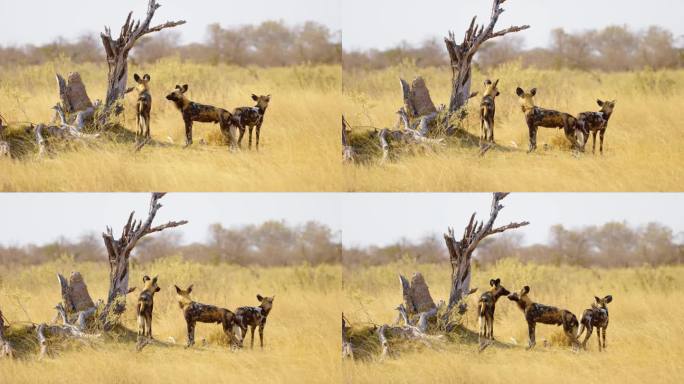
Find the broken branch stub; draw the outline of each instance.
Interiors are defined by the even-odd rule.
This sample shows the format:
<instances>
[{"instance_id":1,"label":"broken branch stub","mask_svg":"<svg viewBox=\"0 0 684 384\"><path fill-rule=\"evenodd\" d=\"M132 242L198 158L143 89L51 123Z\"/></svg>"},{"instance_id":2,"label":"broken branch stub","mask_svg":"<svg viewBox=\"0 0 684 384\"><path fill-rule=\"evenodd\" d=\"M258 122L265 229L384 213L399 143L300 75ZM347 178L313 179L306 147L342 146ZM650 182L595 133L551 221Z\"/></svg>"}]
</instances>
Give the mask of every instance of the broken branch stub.
<instances>
[{"instance_id":1,"label":"broken branch stub","mask_svg":"<svg viewBox=\"0 0 684 384\"><path fill-rule=\"evenodd\" d=\"M128 288L129 274L129 260L131 253L140 240L147 235L187 224L188 220L173 221L157 226L152 225L158 210L163 206L158 202L166 193L152 193L148 215L144 221L134 220L135 211L130 214L119 238L115 238L111 227L107 227L107 231L102 234L108 256L110 268L110 285L106 305L100 316L100 320L104 326L104 330L109 330L116 321L116 317L125 310L125 295L130 292Z\"/></svg>"},{"instance_id":2,"label":"broken branch stub","mask_svg":"<svg viewBox=\"0 0 684 384\"><path fill-rule=\"evenodd\" d=\"M450 58L452 73L452 89L449 106L449 112L454 113L466 104L469 99L475 95L470 92L472 77L472 61L476 53L484 42L494 38L503 36L507 34L521 31L530 28L530 25L514 26L498 31L494 30L499 17L505 11L500 7L506 0L493 0L492 9L488 25L480 25L476 24L476 17L473 17L469 27L466 31L462 42L458 44L454 33L450 31L445 40L446 47Z\"/></svg>"},{"instance_id":3,"label":"broken branch stub","mask_svg":"<svg viewBox=\"0 0 684 384\"><path fill-rule=\"evenodd\" d=\"M504 207L499 203L509 194L498 192L493 194L492 202L489 219L485 222L479 222L475 220L476 214L473 214L464 230L463 235L460 240L456 240L455 234L453 228L449 228L444 237L450 258L450 262L452 267L450 295L446 314L448 316L456 305L468 294L473 293L470 289L471 271L471 261L472 255L481 241L488 236L498 233L528 225L527 221L517 223L516 222L500 227L493 227L499 212ZM466 310L465 305L461 305L459 309L460 313Z\"/></svg>"}]
</instances>

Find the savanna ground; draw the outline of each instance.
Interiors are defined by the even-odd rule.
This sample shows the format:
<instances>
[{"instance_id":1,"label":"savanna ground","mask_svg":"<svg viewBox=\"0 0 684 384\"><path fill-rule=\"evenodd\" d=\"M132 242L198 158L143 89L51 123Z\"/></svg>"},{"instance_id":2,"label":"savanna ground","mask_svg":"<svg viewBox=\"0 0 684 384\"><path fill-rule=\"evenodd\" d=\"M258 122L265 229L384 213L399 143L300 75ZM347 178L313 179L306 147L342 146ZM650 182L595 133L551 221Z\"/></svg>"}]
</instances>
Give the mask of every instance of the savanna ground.
<instances>
[{"instance_id":1,"label":"savanna ground","mask_svg":"<svg viewBox=\"0 0 684 384\"><path fill-rule=\"evenodd\" d=\"M422 382L445 383L546 383L551 381L566 383L679 383L684 372L684 327L682 323L684 296L681 291L684 270L683 266L607 269L525 264L507 258L488 268L474 267L471 287L479 287L478 291L468 299L469 309L464 320L466 328L477 331L476 302L482 292L489 288L488 279L499 277L505 287L512 291L529 284L533 301L569 309L578 316L592 303L594 295L613 294L613 302L609 304L610 322L607 332L607 351L599 354L595 330L587 345L588 350L574 353L560 342L563 338L560 326L537 325L537 347L526 352L527 326L521 311L505 297L500 299L496 307L494 333L496 339L510 348L491 346L479 354L477 342L460 344L450 343L432 349L422 348L405 352L396 358L343 363L344 381L348 383L409 383ZM397 314L393 309L402 301L398 273L410 276L417 271L423 273L435 301L448 298L450 268L445 265L416 264L408 260L383 266L344 271L343 308L349 320L357 325L370 322L381 324L393 323Z\"/></svg>"},{"instance_id":2,"label":"savanna ground","mask_svg":"<svg viewBox=\"0 0 684 384\"><path fill-rule=\"evenodd\" d=\"M132 265L131 286L140 285L143 274L158 274L161 291L154 296L153 336L160 341L169 342L169 337L175 338L176 345L165 347L149 345L141 353L135 353L135 342L119 343L106 342L92 347L58 349L56 356L39 361L36 353L17 360L0 359L0 383L19 383L49 382L58 383L209 383L255 382L270 383L325 383L341 381L339 330L341 268L337 266L260 268L225 265L205 265L183 261L177 258L167 258L145 265ZM53 306L61 300L55 273L68 274L76 270L82 273L93 299L107 297L108 266L103 263L76 263L66 258L57 261L29 267L0 266L0 307L10 322L49 322L54 316ZM275 295L274 306L265 329L265 347L259 350L257 331L255 348L232 352L219 341L222 335L221 326L214 324L198 324L196 331L196 346L189 350L183 348L186 341L186 325L176 300L174 284L184 287L194 282L193 300L234 309L239 306L257 305L255 294ZM128 295L128 308L123 317L124 326L137 330L133 304L138 293ZM203 337L209 343L202 346Z\"/></svg>"},{"instance_id":3,"label":"savanna ground","mask_svg":"<svg viewBox=\"0 0 684 384\"><path fill-rule=\"evenodd\" d=\"M406 155L391 163L346 167L344 177L346 191L489 191L496 190L535 191L680 191L684 185L682 169L684 138L679 133L684 114L681 104L684 99L684 71L678 70L605 73L569 70L549 70L523 69L518 63L510 63L484 73L477 71L473 73L473 91L482 91L482 83L486 78L499 79L500 96L496 98L495 140L510 151L493 150L479 158L479 148L453 144L433 152L415 155ZM424 78L436 105L448 103L451 87L451 75L448 68L419 68L409 63L383 70L349 70L343 74L344 113L350 124L362 131L368 127L393 127L399 117L395 113L403 103L398 78L410 81L419 75ZM603 156L591 153L591 139L587 145L588 152L578 157L574 157L562 132L557 129L539 128L537 153L527 155L528 129L514 91L519 86L527 90L537 87L536 105L577 115L585 111L599 111L596 100L617 99L617 104L606 133ZM477 96L467 106L468 116L464 122L467 131L480 137L479 105L481 97Z\"/></svg>"},{"instance_id":4,"label":"savanna ground","mask_svg":"<svg viewBox=\"0 0 684 384\"><path fill-rule=\"evenodd\" d=\"M133 73L150 73L153 102L151 125L152 138L169 146L148 146L136 154L132 143L101 138L91 145L80 145L47 158L39 159L35 156L0 160L0 191L244 191L340 191L341 169L339 158L339 124L341 97L340 90L341 66L301 66L274 68L241 67L222 65L195 64L174 59L164 59L154 64L144 66L132 65L129 69L129 86L134 86ZM53 114L51 107L59 101L54 73L80 72L92 100L105 98L107 68L103 65L75 64L68 61L57 61L36 66L0 67L0 113L12 124L27 122L39 123L51 121ZM260 152L247 150L247 135L243 141L243 151L230 154L217 125L196 123L193 131L195 144L189 149L184 149L184 126L180 112L165 97L178 84L189 84L188 96L191 100L232 110L241 106L253 106L252 94L272 94L272 99L262 129ZM137 130L134 105L137 97L135 91L126 97L123 125L133 132ZM199 144L203 138L207 145Z\"/></svg>"}]
</instances>

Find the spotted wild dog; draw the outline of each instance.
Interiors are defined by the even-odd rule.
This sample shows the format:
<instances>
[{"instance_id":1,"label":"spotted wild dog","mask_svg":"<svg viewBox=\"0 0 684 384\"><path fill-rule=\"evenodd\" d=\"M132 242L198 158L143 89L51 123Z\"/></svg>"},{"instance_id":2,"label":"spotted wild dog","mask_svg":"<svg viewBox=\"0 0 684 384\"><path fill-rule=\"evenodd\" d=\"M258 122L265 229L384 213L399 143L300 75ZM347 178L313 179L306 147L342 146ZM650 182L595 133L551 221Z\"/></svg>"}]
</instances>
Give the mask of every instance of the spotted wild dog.
<instances>
[{"instance_id":1,"label":"spotted wild dog","mask_svg":"<svg viewBox=\"0 0 684 384\"><path fill-rule=\"evenodd\" d=\"M556 325L562 325L564 332L571 342L574 350L579 346L576 338L577 330L579 324L575 315L567 310L541 304L533 302L529 296L530 287L526 286L518 293L514 292L507 296L509 299L516 302L518 306L523 312L528 325L529 338L528 349L532 348L536 345L535 335L536 323Z\"/></svg>"},{"instance_id":2,"label":"spotted wild dog","mask_svg":"<svg viewBox=\"0 0 684 384\"><path fill-rule=\"evenodd\" d=\"M595 303L591 303L591 308L585 310L580 320L580 326L577 335L578 340L586 328L586 335L581 345L583 349L586 349L586 344L592 333L594 327L596 327L598 341L599 351L606 348L606 341L605 343L606 331L609 320L609 315L607 305L608 303L612 302L612 295L608 295L603 298L595 297ZM603 345L601 341L601 335L603 335Z\"/></svg>"},{"instance_id":3,"label":"spotted wild dog","mask_svg":"<svg viewBox=\"0 0 684 384\"><path fill-rule=\"evenodd\" d=\"M138 97L136 105L136 115L138 130L138 137L149 139L150 137L150 126L152 102L152 96L149 87L149 83L151 79L150 75L146 74L141 78L138 74L134 74L134 81L139 84L134 88L138 93Z\"/></svg>"},{"instance_id":4,"label":"spotted wild dog","mask_svg":"<svg viewBox=\"0 0 684 384\"><path fill-rule=\"evenodd\" d=\"M495 106L495 98L500 95L500 93L497 87L499 80L498 78L493 84L491 80L487 79L484 83L485 88L480 106L481 130L481 140L484 142L494 143L494 128Z\"/></svg>"},{"instance_id":5,"label":"spotted wild dog","mask_svg":"<svg viewBox=\"0 0 684 384\"><path fill-rule=\"evenodd\" d=\"M600 153L603 154L603 143L605 132L607 128L608 122L614 110L616 100L608 101L597 100L597 104L602 108L597 112L583 112L578 115L578 128L584 133L584 139L583 146L585 146L589 138L589 133L592 133L592 153L595 153L596 134L599 133L600 139Z\"/></svg>"},{"instance_id":6,"label":"spotted wild dog","mask_svg":"<svg viewBox=\"0 0 684 384\"><path fill-rule=\"evenodd\" d=\"M187 334L188 340L186 348L193 346L195 342L194 337L196 322L222 324L223 330L230 340L232 347L242 347L243 334L241 326L241 321L238 316L229 310L211 305L204 304L193 301L189 296L192 291L193 285L191 285L185 290L180 289L176 284L175 287L179 305L182 310L187 326Z\"/></svg>"},{"instance_id":7,"label":"spotted wild dog","mask_svg":"<svg viewBox=\"0 0 684 384\"><path fill-rule=\"evenodd\" d=\"M138 337L147 337L152 339L152 315L154 303L154 294L160 291L160 288L157 283L158 276L151 278L146 275L143 278L143 288L138 298L136 309L138 324Z\"/></svg>"},{"instance_id":8,"label":"spotted wild dog","mask_svg":"<svg viewBox=\"0 0 684 384\"><path fill-rule=\"evenodd\" d=\"M567 113L542 108L536 106L534 100L537 90L536 88L531 89L530 92L525 92L522 88L518 87L516 91L529 131L529 148L528 153L535 151L537 146L536 142L538 127L555 128L560 128L564 129L565 136L572 144L574 149L583 151L583 146L584 138L582 132L578 130L576 118Z\"/></svg>"},{"instance_id":9,"label":"spotted wild dog","mask_svg":"<svg viewBox=\"0 0 684 384\"><path fill-rule=\"evenodd\" d=\"M494 315L496 303L500 297L509 295L510 293L507 289L500 284L500 278L495 279L491 279L490 282L491 289L482 294L478 302L479 324L479 342L482 347L482 337L491 341L494 341L493 331Z\"/></svg>"},{"instance_id":10,"label":"spotted wild dog","mask_svg":"<svg viewBox=\"0 0 684 384\"><path fill-rule=\"evenodd\" d=\"M246 339L246 333L248 328L251 327L251 331L250 348L253 348L254 338L254 331L257 326L259 329L260 345L263 349L263 334L267 319L268 316L273 306L274 297L264 297L258 294L257 299L261 304L257 307L241 307L237 309L236 313L242 322L242 332Z\"/></svg>"},{"instance_id":11,"label":"spotted wild dog","mask_svg":"<svg viewBox=\"0 0 684 384\"><path fill-rule=\"evenodd\" d=\"M271 95L259 96L253 94L252 99L258 104L254 107L244 107L238 108L233 111L234 120L240 131L238 142L238 146L240 146L247 127L249 128L249 148L251 151L252 145L252 139L253 129L256 128L256 150L259 151L260 132L266 111L270 103Z\"/></svg>"},{"instance_id":12,"label":"spotted wild dog","mask_svg":"<svg viewBox=\"0 0 684 384\"><path fill-rule=\"evenodd\" d=\"M166 96L167 100L172 101L181 113L185 124L186 142L186 147L193 144L192 130L194 122L211 123L219 124L222 133L230 142L231 150L236 148L236 127L233 120L233 115L225 109L193 102L189 100L185 94L189 88L187 84L182 86L177 85L174 91Z\"/></svg>"}]
</instances>

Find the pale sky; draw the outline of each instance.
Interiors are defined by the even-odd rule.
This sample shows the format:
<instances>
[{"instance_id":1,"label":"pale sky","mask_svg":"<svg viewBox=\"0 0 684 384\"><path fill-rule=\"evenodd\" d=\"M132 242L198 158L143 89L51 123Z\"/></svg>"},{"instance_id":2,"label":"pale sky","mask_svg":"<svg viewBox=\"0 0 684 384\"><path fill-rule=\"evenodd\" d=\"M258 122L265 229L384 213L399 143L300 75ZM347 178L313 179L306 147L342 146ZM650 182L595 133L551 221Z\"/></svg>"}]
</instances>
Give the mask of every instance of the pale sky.
<instances>
[{"instance_id":1,"label":"pale sky","mask_svg":"<svg viewBox=\"0 0 684 384\"><path fill-rule=\"evenodd\" d=\"M188 219L190 223L173 231L181 233L185 242L206 241L208 225L219 222L226 227L248 224L259 224L268 220L285 220L291 224L302 224L312 219L328 225L335 231L342 231L342 240L345 245L386 245L402 238L417 240L430 233L442 234L451 225L460 234L470 214L477 211L479 219L488 218L492 194L436 194L339 194L274 194L270 193L220 194L185 194L170 193L161 201L164 206L158 213L156 223L160 224L170 220ZM546 243L550 225L561 223L569 228L603 224L610 221L626 221L633 225L642 225L654 220L670 227L677 233L684 232L684 194L652 193L648 194L628 193L619 194L607 193L514 193L507 197L497 223L503 225L513 221L531 221L530 225L516 231L524 235L526 243ZM36 194L0 193L0 208L3 213L0 223L0 245L40 244L55 240L62 236L72 239L89 232L101 233L108 224L119 232L130 211L135 210L138 217L145 217L148 208L149 194Z\"/></svg>"},{"instance_id":2,"label":"pale sky","mask_svg":"<svg viewBox=\"0 0 684 384\"><path fill-rule=\"evenodd\" d=\"M101 33L105 25L111 27L113 33L117 35L129 11L134 11L134 19L141 19L145 16L148 0L119 0L115 1L87 0L33 1L0 0L0 45L44 44L53 41L57 36L73 39L87 33ZM316 21L329 27L333 32L341 29L340 0L263 0L253 1L239 0L157 0L163 6L157 10L153 24L160 24L167 21L178 20L185 20L189 23L172 29L181 33L183 42L202 42L206 36L206 28L208 24L219 22L223 27L249 24L256 24L269 20L282 20L291 25L311 21Z\"/></svg>"},{"instance_id":3,"label":"pale sky","mask_svg":"<svg viewBox=\"0 0 684 384\"><path fill-rule=\"evenodd\" d=\"M456 33L457 38L461 39L473 16L477 15L480 23L488 21L493 0L345 0L343 8L343 43L345 50L386 49L404 41L414 44L419 43L428 38L437 37L440 43L450 30ZM658 25L672 31L676 37L684 34L684 1L680 0L536 0L508 0L501 7L506 10L499 18L497 29L502 29L514 25L530 25L531 29L514 34L525 38L526 48L548 46L551 29L562 27L569 32L577 32L589 29L597 29L612 25L627 25L637 31L652 25Z\"/></svg>"}]
</instances>

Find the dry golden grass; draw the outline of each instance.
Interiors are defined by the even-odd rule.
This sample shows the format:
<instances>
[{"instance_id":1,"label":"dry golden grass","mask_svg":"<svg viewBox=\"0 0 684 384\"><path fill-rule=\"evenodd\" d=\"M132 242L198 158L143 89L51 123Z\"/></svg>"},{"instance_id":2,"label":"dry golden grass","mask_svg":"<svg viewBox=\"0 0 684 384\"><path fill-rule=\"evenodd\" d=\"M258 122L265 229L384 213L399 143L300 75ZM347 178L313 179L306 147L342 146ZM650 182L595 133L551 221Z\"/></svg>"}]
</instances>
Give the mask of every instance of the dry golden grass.
<instances>
[{"instance_id":1,"label":"dry golden grass","mask_svg":"<svg viewBox=\"0 0 684 384\"><path fill-rule=\"evenodd\" d=\"M513 345L510 349L490 347L482 353L477 353L477 345L448 345L441 349L405 353L397 358L381 361L343 362L344 381L348 383L413 383L420 382L443 383L544 383L551 382L574 383L679 383L684 372L684 334L681 319L684 315L682 287L684 283L684 266L625 269L609 269L524 265L512 260L504 260L487 269L474 268L472 285L480 290L468 300L470 307L465 324L469 329L477 330L477 319L473 309L479 296L488 286L489 278L500 277L504 286L510 290L517 290L528 284L531 288L531 297L538 302L566 308L578 315L592 303L594 295L612 294L615 300L609 305L610 323L607 332L607 352L598 353L596 333L589 339L587 352L573 353L569 347L557 346L543 347L543 340L556 340L562 335L559 327L541 324L537 328L537 348L526 352L527 326L521 311L505 298L501 298L496 308L494 334L497 340ZM393 322L396 317L395 307L402 300L397 274L411 275L415 271L422 272L430 286L434 300L447 299L450 269L444 265L418 265L408 261L344 273L344 311L350 321L359 323L371 321L380 324Z\"/></svg>"},{"instance_id":2,"label":"dry golden grass","mask_svg":"<svg viewBox=\"0 0 684 384\"><path fill-rule=\"evenodd\" d=\"M151 66L130 68L131 84L133 72L149 73L152 77L153 106L151 128L153 139L173 145L169 147L147 147L140 153L134 153L133 144L113 143L100 140L101 144L62 153L50 159L0 160L0 191L146 191L155 190L180 191L336 191L341 189L341 170L338 131L341 97L340 90L341 66L306 66L267 69L201 65L167 59ZM58 100L54 73L80 72L92 99L103 98L106 84L106 66L55 62L42 65L18 68L0 68L0 112L11 122L48 122L52 117L51 108ZM273 98L262 129L261 152L247 151L247 136L243 142L243 151L237 155L229 153L227 146L217 144L220 137L218 125L195 124L194 132L195 146L184 151L184 127L180 113L165 97L176 84L189 84L189 98L194 101L231 109L241 106L252 106L251 94L272 94ZM126 98L125 126L132 131L136 131L134 108L136 97L134 92ZM203 137L210 145L198 144Z\"/></svg>"},{"instance_id":3,"label":"dry golden grass","mask_svg":"<svg viewBox=\"0 0 684 384\"><path fill-rule=\"evenodd\" d=\"M681 107L684 96L684 71L646 71L630 73L601 73L564 70L548 71L521 69L519 65L512 63L485 74L474 72L473 90L481 91L484 78L500 79L495 128L495 138L499 144L516 149L512 152L492 151L483 158L478 157L478 148L448 148L417 156L406 156L391 164L349 167L345 168L345 189L352 191L486 191L499 190L532 191L680 191L684 185L682 166L684 159L684 139L678 130L684 118L684 111ZM448 103L450 91L450 73L447 68L419 68L407 64L380 71L344 72L344 112L351 125L361 126L392 127L397 120L396 112L402 103L398 77L410 80L419 75L425 78L435 104ZM616 109L609 124L604 144L605 156L591 155L591 140L588 144L589 152L576 159L565 146L567 141L560 130L539 128L537 154L527 155L528 131L514 91L518 85L525 89L538 88L536 102L540 106L575 114L585 111L597 111L596 99L617 99ZM478 97L469 106L469 116L465 123L469 132L480 136ZM544 151L544 144L551 147Z\"/></svg>"},{"instance_id":4,"label":"dry golden grass","mask_svg":"<svg viewBox=\"0 0 684 384\"><path fill-rule=\"evenodd\" d=\"M0 360L0 382L7 383L190 383L201 382L224 383L247 382L278 383L325 383L341 381L339 342L340 284L340 266L272 268L248 268L226 265L202 265L171 258L143 266L133 265L131 285L139 284L142 274L158 274L162 290L155 295L153 334L158 340L167 341L169 337L175 338L177 346L166 348L149 345L140 353L136 353L134 344L104 344L96 347L62 351L55 357L40 361L34 356L14 361ZM105 264L73 263L67 259L38 266L21 268L0 266L0 308L10 321L48 322L54 315L53 307L60 300L56 272L67 274L77 269L82 272L93 298L106 297L108 268ZM244 305L257 305L255 294L275 295L274 307L265 330L265 347L261 351L258 346L258 334L254 351L247 348L237 352L230 352L227 347L216 345L212 340L221 335L220 324L198 324L196 331L197 346L190 350L184 350L186 326L175 298L174 284L185 286L194 282L193 298L198 301L233 308ZM124 324L131 329L137 329L132 301L137 297L136 293L129 295ZM202 346L202 337L209 341L209 346Z\"/></svg>"}]
</instances>

